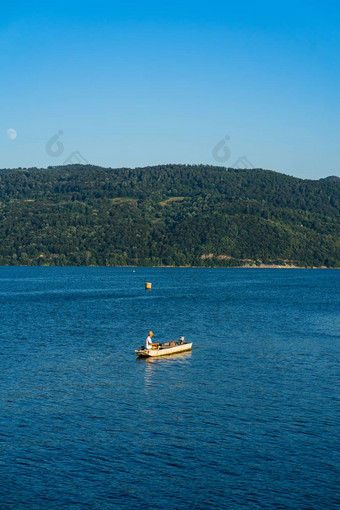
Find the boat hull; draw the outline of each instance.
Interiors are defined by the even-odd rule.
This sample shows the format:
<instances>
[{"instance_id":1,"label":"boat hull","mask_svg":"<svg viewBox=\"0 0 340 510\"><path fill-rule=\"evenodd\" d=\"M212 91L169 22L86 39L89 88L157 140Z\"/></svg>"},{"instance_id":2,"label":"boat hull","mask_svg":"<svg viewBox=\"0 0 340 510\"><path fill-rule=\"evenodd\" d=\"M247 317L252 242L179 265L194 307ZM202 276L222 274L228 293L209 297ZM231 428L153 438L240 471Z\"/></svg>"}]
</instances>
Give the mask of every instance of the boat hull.
<instances>
[{"instance_id":1,"label":"boat hull","mask_svg":"<svg viewBox=\"0 0 340 510\"><path fill-rule=\"evenodd\" d=\"M161 345L159 349L140 349L134 350L138 357L141 357L145 358L150 357L156 357L169 355L187 351L191 350L192 346L192 343L185 343L180 345L176 345L172 347L162 347Z\"/></svg>"}]
</instances>

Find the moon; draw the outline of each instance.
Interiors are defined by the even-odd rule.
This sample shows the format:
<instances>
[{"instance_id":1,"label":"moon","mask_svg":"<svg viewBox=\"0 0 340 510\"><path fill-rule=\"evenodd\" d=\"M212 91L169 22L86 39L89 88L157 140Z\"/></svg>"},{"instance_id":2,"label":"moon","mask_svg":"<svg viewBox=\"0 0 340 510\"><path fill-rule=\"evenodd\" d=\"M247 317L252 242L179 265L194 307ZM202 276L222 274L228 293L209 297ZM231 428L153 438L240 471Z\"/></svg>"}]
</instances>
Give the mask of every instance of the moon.
<instances>
[{"instance_id":1,"label":"moon","mask_svg":"<svg viewBox=\"0 0 340 510\"><path fill-rule=\"evenodd\" d=\"M13 140L14 139L17 137L17 131L15 129L11 128L9 129L7 129L7 134L9 138Z\"/></svg>"}]
</instances>

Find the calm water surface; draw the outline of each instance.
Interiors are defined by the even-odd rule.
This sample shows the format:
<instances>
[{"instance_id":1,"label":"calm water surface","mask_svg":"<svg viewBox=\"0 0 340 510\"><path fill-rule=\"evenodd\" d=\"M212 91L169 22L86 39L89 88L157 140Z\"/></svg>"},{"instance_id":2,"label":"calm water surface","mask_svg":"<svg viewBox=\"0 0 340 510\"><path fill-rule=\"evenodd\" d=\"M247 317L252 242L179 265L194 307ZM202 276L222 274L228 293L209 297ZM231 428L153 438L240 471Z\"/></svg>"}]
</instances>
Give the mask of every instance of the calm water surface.
<instances>
[{"instance_id":1,"label":"calm water surface","mask_svg":"<svg viewBox=\"0 0 340 510\"><path fill-rule=\"evenodd\" d=\"M1 339L0 362L0 509L70 509L339 509L339 416L338 409L340 272L331 270L191 269L67 268L4 268L0 269ZM191 353L147 361L136 359L133 349L143 344L149 328L155 332L154 340L177 339L181 334L195 343ZM152 291L144 291L145 281L152 281Z\"/></svg>"}]
</instances>

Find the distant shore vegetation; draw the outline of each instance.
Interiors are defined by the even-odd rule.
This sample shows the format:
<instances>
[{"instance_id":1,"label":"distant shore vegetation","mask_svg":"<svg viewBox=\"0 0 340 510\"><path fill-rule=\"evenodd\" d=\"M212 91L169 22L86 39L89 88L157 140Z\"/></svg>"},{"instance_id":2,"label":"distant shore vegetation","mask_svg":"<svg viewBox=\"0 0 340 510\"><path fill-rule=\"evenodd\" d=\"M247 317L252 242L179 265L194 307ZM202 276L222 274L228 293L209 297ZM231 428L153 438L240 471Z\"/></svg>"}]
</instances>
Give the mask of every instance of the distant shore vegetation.
<instances>
[{"instance_id":1,"label":"distant shore vegetation","mask_svg":"<svg viewBox=\"0 0 340 510\"><path fill-rule=\"evenodd\" d=\"M115 169L86 165L72 165L59 167L0 170L0 265L51 266L184 266L207 267L319 267L340 268L340 180L336 177L316 180L305 180L262 169L241 170L201 165L165 165L133 169L125 168Z\"/></svg>"}]
</instances>

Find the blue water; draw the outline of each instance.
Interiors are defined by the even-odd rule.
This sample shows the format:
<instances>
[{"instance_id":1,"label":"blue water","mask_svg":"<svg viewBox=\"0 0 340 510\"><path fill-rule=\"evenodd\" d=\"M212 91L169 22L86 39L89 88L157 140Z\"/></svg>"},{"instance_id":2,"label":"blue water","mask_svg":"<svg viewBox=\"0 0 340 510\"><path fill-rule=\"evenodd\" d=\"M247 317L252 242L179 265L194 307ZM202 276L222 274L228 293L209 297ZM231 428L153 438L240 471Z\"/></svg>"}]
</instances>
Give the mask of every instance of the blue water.
<instances>
[{"instance_id":1,"label":"blue water","mask_svg":"<svg viewBox=\"0 0 340 510\"><path fill-rule=\"evenodd\" d=\"M0 509L68 509L334 509L339 508L339 394L340 272L331 270L225 269L151 269L107 268L2 268L0 272L1 327L0 332ZM193 352L172 357L148 360L135 359L134 349L143 343L150 328L155 332L154 340L176 339L181 335L194 342ZM146 280L152 282L152 291L144 290Z\"/></svg>"}]
</instances>

